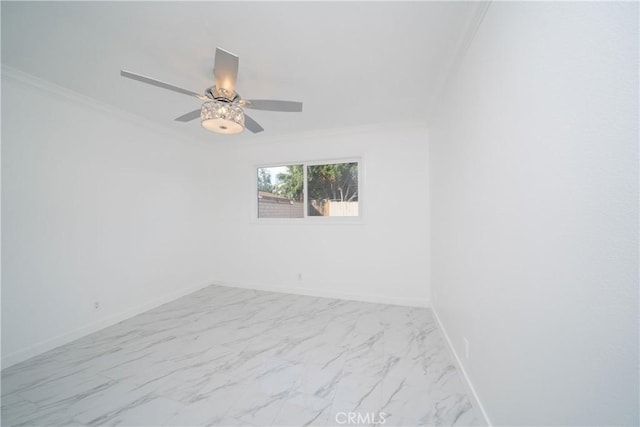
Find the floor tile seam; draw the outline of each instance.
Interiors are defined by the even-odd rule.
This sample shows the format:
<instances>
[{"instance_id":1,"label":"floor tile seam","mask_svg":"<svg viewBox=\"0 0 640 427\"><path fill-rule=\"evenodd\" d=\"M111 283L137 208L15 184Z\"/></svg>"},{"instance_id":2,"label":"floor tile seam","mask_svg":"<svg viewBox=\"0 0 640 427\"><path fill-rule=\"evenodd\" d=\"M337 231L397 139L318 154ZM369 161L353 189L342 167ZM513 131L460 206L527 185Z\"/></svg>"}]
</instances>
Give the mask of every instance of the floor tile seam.
<instances>
[{"instance_id":1,"label":"floor tile seam","mask_svg":"<svg viewBox=\"0 0 640 427\"><path fill-rule=\"evenodd\" d=\"M280 401L280 402L277 406L279 407L277 408L276 413L268 423L265 423L265 425L270 426L274 425L273 424L274 419L275 420L277 415L281 409L285 402L284 399L276 399ZM247 422L247 417L251 415L243 414L245 415L237 416L231 416L231 418L237 419L242 422L246 422L252 425L256 425L255 424L248 421ZM268 406L269 405L265 405L264 407Z\"/></svg>"},{"instance_id":2,"label":"floor tile seam","mask_svg":"<svg viewBox=\"0 0 640 427\"><path fill-rule=\"evenodd\" d=\"M112 409L108 412L86 423L83 423L83 425L98 425L100 426L107 425L116 418L123 414L125 414L130 411L137 408L141 404L145 404L152 401L163 397L153 392L148 393L144 394L133 401L129 401ZM130 406L135 402L147 398L144 402L134 406ZM109 416L98 424L92 423L104 417Z\"/></svg>"},{"instance_id":3,"label":"floor tile seam","mask_svg":"<svg viewBox=\"0 0 640 427\"><path fill-rule=\"evenodd\" d=\"M167 416L164 420L158 424L163 425L171 419L176 416L176 414L180 412L185 409L188 405L186 405L183 403L170 397L164 396L160 394L154 392L153 394L158 398L166 399L171 401L179 405L180 407L179 411L175 412L174 413Z\"/></svg>"},{"instance_id":4,"label":"floor tile seam","mask_svg":"<svg viewBox=\"0 0 640 427\"><path fill-rule=\"evenodd\" d=\"M330 400L332 401L327 401L327 400L323 398L319 398L319 399L323 400L328 404L323 407L315 418L311 420L309 420L305 426L310 424L311 423L321 415L328 409L329 409L327 416L328 418L330 412L333 405L333 399ZM278 414L274 419L275 420L279 419L282 414L283 409L285 408L281 408ZM306 408L304 409L309 409L312 411L318 411L315 409L310 408ZM315 395L310 395L313 396ZM274 425L275 427L275 422Z\"/></svg>"}]
</instances>

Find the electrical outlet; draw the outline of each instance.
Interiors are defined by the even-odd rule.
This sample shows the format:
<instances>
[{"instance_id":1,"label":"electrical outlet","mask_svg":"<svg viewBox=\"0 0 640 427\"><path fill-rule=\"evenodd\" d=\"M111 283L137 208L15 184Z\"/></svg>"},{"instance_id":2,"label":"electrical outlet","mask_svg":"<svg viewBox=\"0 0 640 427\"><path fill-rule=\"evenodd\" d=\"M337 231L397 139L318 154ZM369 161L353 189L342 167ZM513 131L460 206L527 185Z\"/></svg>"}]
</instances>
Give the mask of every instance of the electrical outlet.
<instances>
[{"instance_id":1,"label":"electrical outlet","mask_svg":"<svg viewBox=\"0 0 640 427\"><path fill-rule=\"evenodd\" d=\"M100 303L97 301L95 301L94 304L94 310L98 310L100 307Z\"/></svg>"},{"instance_id":2,"label":"electrical outlet","mask_svg":"<svg viewBox=\"0 0 640 427\"><path fill-rule=\"evenodd\" d=\"M302 281L303 277L301 272L299 272L298 275L298 281Z\"/></svg>"},{"instance_id":3,"label":"electrical outlet","mask_svg":"<svg viewBox=\"0 0 640 427\"><path fill-rule=\"evenodd\" d=\"M463 338L464 348L464 354L466 359L470 358L469 357L469 343L467 339L465 338Z\"/></svg>"}]
</instances>

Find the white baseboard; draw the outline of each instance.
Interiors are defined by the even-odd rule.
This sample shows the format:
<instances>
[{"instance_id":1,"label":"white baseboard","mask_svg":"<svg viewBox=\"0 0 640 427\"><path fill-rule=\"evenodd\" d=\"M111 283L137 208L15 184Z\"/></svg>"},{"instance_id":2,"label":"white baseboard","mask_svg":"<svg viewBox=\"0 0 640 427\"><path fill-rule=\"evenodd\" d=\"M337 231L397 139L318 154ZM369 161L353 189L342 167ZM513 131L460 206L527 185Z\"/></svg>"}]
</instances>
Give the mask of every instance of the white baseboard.
<instances>
[{"instance_id":1,"label":"white baseboard","mask_svg":"<svg viewBox=\"0 0 640 427\"><path fill-rule=\"evenodd\" d=\"M24 349L2 356L1 364L3 369L41 354L53 349L120 322L189 294L213 284L212 282L207 282L183 288L154 299L145 303L111 315L74 330L32 345Z\"/></svg>"},{"instance_id":2,"label":"white baseboard","mask_svg":"<svg viewBox=\"0 0 640 427\"><path fill-rule=\"evenodd\" d=\"M217 285L247 289L311 296L318 297L339 299L404 306L417 307L429 307L430 305L427 299L365 294L361 294L311 288L283 286L277 286L261 283L252 283L221 280L213 283Z\"/></svg>"},{"instance_id":3,"label":"white baseboard","mask_svg":"<svg viewBox=\"0 0 640 427\"><path fill-rule=\"evenodd\" d=\"M479 410L485 424L490 427L493 426L488 416L484 407L481 402L471 381L451 341L447 332L438 315L436 308L432 304L431 308L438 326L444 337L448 349L456 364L458 369L462 374L462 381L466 389L468 394L472 400L472 405Z\"/></svg>"}]
</instances>

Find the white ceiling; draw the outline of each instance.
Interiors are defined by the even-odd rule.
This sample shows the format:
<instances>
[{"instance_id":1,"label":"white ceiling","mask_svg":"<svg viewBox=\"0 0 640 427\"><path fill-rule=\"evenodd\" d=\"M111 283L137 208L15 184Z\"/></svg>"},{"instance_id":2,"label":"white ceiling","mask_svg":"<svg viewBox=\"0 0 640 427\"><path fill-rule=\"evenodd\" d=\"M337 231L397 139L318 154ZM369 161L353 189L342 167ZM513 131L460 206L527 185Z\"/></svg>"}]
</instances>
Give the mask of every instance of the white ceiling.
<instances>
[{"instance_id":1,"label":"white ceiling","mask_svg":"<svg viewBox=\"0 0 640 427\"><path fill-rule=\"evenodd\" d=\"M212 84L213 54L218 45L240 56L240 67L236 90L245 98L265 98L304 101L303 113L247 112L266 129L261 135L271 136L295 132L403 121L425 120L478 4L462 2L102 2L9 2L2 1L2 64L6 65L196 137L225 138L204 131L197 120L186 124L173 122L173 118L200 107L197 99L120 77L119 69L126 69L201 93Z\"/></svg>"}]
</instances>

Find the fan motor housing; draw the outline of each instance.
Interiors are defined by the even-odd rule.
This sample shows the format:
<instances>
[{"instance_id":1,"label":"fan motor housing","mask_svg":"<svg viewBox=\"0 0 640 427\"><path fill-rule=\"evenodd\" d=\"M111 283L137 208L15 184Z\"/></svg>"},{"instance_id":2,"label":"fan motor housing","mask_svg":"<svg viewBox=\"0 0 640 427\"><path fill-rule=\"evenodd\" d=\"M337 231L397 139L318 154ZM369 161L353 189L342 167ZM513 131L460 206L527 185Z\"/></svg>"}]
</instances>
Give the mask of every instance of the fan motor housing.
<instances>
[{"instance_id":1,"label":"fan motor housing","mask_svg":"<svg viewBox=\"0 0 640 427\"><path fill-rule=\"evenodd\" d=\"M205 93L206 96L213 100L227 102L233 102L237 101L241 98L238 93L234 91L231 95L223 88L218 89L215 85L205 90Z\"/></svg>"}]
</instances>

